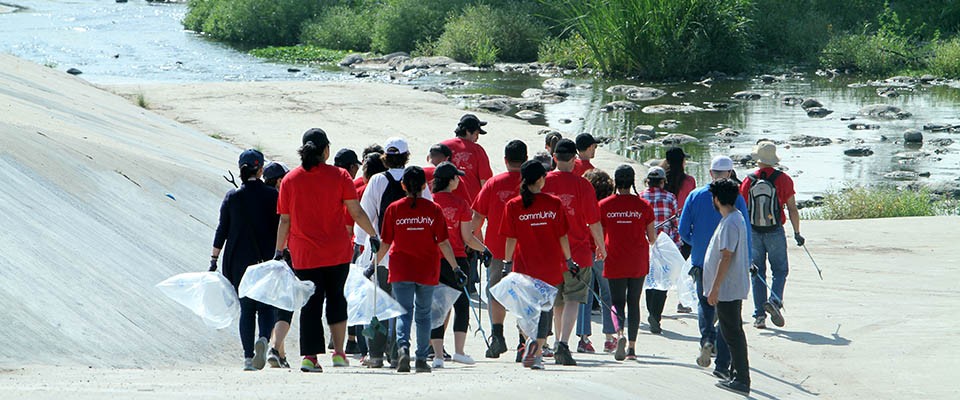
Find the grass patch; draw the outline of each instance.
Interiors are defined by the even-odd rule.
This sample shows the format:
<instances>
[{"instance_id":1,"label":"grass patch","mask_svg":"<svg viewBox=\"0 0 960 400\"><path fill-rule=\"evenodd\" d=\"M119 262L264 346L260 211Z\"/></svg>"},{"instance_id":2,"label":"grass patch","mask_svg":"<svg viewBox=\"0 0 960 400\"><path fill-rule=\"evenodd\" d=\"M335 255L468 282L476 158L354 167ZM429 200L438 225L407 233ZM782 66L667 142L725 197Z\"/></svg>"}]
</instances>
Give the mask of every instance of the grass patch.
<instances>
[{"instance_id":1,"label":"grass patch","mask_svg":"<svg viewBox=\"0 0 960 400\"><path fill-rule=\"evenodd\" d=\"M300 37L302 44L337 50L353 50L363 52L370 51L372 38L372 19L374 12L367 10L360 10L344 6L336 6L323 11L319 17L304 24Z\"/></svg>"},{"instance_id":2,"label":"grass patch","mask_svg":"<svg viewBox=\"0 0 960 400\"><path fill-rule=\"evenodd\" d=\"M567 38L562 39L555 37L549 37L540 44L538 51L538 61L545 63L552 63L563 67L580 71L590 68L594 68L596 64L592 53L588 44L579 33L575 32Z\"/></svg>"},{"instance_id":3,"label":"grass patch","mask_svg":"<svg viewBox=\"0 0 960 400\"><path fill-rule=\"evenodd\" d=\"M208 134L209 137L218 140L225 140L225 137L222 135L218 133Z\"/></svg>"},{"instance_id":4,"label":"grass patch","mask_svg":"<svg viewBox=\"0 0 960 400\"><path fill-rule=\"evenodd\" d=\"M145 94L142 92L138 92L135 97L135 101L138 106L145 109L148 109L150 104L149 103L146 99Z\"/></svg>"},{"instance_id":5,"label":"grass patch","mask_svg":"<svg viewBox=\"0 0 960 400\"><path fill-rule=\"evenodd\" d=\"M906 217L924 216L958 215L958 201L942 199L925 189L917 191L909 190L901 190L892 186L882 185L869 187L857 186L827 193L824 197L822 207L810 209L804 213L806 218L813 219L837 220L854 219Z\"/></svg>"},{"instance_id":6,"label":"grass patch","mask_svg":"<svg viewBox=\"0 0 960 400\"><path fill-rule=\"evenodd\" d=\"M932 50L933 56L928 62L928 71L939 76L950 78L956 78L960 77L960 38L955 38L948 41L939 42L932 45Z\"/></svg>"},{"instance_id":7,"label":"grass patch","mask_svg":"<svg viewBox=\"0 0 960 400\"><path fill-rule=\"evenodd\" d=\"M339 62L347 55L354 52L342 50L335 50L314 46L306 45L302 46L269 47L251 50L250 54L256 57L278 62L289 63L328 63Z\"/></svg>"}]
</instances>

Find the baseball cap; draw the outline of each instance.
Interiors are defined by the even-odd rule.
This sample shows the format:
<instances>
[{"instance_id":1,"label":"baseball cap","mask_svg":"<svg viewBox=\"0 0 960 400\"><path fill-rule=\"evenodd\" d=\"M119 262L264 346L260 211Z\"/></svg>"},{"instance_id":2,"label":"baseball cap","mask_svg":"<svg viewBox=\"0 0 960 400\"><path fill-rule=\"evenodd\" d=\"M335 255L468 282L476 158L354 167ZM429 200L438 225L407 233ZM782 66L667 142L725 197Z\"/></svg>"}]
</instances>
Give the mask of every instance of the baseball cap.
<instances>
[{"instance_id":1,"label":"baseball cap","mask_svg":"<svg viewBox=\"0 0 960 400\"><path fill-rule=\"evenodd\" d=\"M429 154L440 154L448 158L452 157L452 153L451 149L447 146L443 144L434 144L429 150Z\"/></svg>"},{"instance_id":2,"label":"baseball cap","mask_svg":"<svg viewBox=\"0 0 960 400\"><path fill-rule=\"evenodd\" d=\"M385 154L390 155L405 154L409 152L408 145L405 139L398 137L391 137L387 139L384 145L385 150Z\"/></svg>"},{"instance_id":3,"label":"baseball cap","mask_svg":"<svg viewBox=\"0 0 960 400\"><path fill-rule=\"evenodd\" d=\"M542 177L546 176L546 169L542 163L538 161L534 160L528 160L522 164L521 169L521 176L524 181L529 182L534 182Z\"/></svg>"},{"instance_id":4,"label":"baseball cap","mask_svg":"<svg viewBox=\"0 0 960 400\"><path fill-rule=\"evenodd\" d=\"M485 121L481 121L476 115L472 114L464 114L459 120L458 127L466 129L471 131L475 130L480 129L480 134L486 134L486 131L480 128L488 123Z\"/></svg>"},{"instance_id":5,"label":"baseball cap","mask_svg":"<svg viewBox=\"0 0 960 400\"><path fill-rule=\"evenodd\" d=\"M239 159L238 166L242 168L245 165L257 168L261 168L264 164L264 158L263 154L259 151L254 149L249 149L244 151L240 154Z\"/></svg>"},{"instance_id":6,"label":"baseball cap","mask_svg":"<svg viewBox=\"0 0 960 400\"><path fill-rule=\"evenodd\" d=\"M734 169L734 165L732 159L729 157L720 155L713 158L711 162L710 170L717 171L729 171Z\"/></svg>"},{"instance_id":7,"label":"baseball cap","mask_svg":"<svg viewBox=\"0 0 960 400\"><path fill-rule=\"evenodd\" d=\"M577 150L576 149L576 144L569 139L561 139L557 144L554 151L555 153L566 154L576 154Z\"/></svg>"},{"instance_id":8,"label":"baseball cap","mask_svg":"<svg viewBox=\"0 0 960 400\"><path fill-rule=\"evenodd\" d=\"M283 163L277 162L269 162L264 169L263 177L265 180L278 179L286 175L289 171L288 167L286 167Z\"/></svg>"},{"instance_id":9,"label":"baseball cap","mask_svg":"<svg viewBox=\"0 0 960 400\"><path fill-rule=\"evenodd\" d=\"M635 172L634 168L626 164L622 164L616 168L614 175L615 182L635 182Z\"/></svg>"},{"instance_id":10,"label":"baseball cap","mask_svg":"<svg viewBox=\"0 0 960 400\"><path fill-rule=\"evenodd\" d=\"M586 150L588 148L592 145L598 143L592 135L588 133L582 133L577 135L575 141L576 146L577 150L582 151Z\"/></svg>"},{"instance_id":11,"label":"baseball cap","mask_svg":"<svg viewBox=\"0 0 960 400\"><path fill-rule=\"evenodd\" d=\"M689 157L688 156L681 147L672 147L666 151L665 157L668 162L673 163L681 161Z\"/></svg>"},{"instance_id":12,"label":"baseball cap","mask_svg":"<svg viewBox=\"0 0 960 400\"><path fill-rule=\"evenodd\" d=\"M336 154L334 160L334 165L339 167L346 168L356 164L358 165L361 164L356 153L353 150L344 148L339 150Z\"/></svg>"},{"instance_id":13,"label":"baseball cap","mask_svg":"<svg viewBox=\"0 0 960 400\"><path fill-rule=\"evenodd\" d=\"M434 172L434 177L449 179L459 176L463 176L466 174L460 170L453 164L450 162L446 161L439 164L436 168Z\"/></svg>"},{"instance_id":14,"label":"baseball cap","mask_svg":"<svg viewBox=\"0 0 960 400\"><path fill-rule=\"evenodd\" d=\"M666 171L661 167L656 166L652 167L648 170L647 177L649 179L666 179Z\"/></svg>"},{"instance_id":15,"label":"baseball cap","mask_svg":"<svg viewBox=\"0 0 960 400\"><path fill-rule=\"evenodd\" d=\"M527 146L523 141L519 140L513 140L508 142L505 148L504 154L505 158L508 162L523 162L528 159Z\"/></svg>"},{"instance_id":16,"label":"baseball cap","mask_svg":"<svg viewBox=\"0 0 960 400\"><path fill-rule=\"evenodd\" d=\"M306 131L303 135L302 140L302 144L305 144L309 142L313 142L316 147L323 149L329 145L329 140L326 133L322 129L318 128L313 128Z\"/></svg>"}]
</instances>

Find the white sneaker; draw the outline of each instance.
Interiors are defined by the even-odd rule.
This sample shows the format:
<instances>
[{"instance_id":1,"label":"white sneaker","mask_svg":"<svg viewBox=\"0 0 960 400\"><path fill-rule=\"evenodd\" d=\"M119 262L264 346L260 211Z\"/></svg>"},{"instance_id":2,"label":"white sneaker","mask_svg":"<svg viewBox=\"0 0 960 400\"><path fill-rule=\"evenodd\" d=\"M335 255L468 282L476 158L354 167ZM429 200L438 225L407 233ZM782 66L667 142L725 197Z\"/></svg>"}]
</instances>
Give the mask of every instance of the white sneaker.
<instances>
[{"instance_id":1,"label":"white sneaker","mask_svg":"<svg viewBox=\"0 0 960 400\"><path fill-rule=\"evenodd\" d=\"M474 359L468 355L464 354L454 354L452 360L454 362L467 365L474 365L475 363Z\"/></svg>"},{"instance_id":2,"label":"white sneaker","mask_svg":"<svg viewBox=\"0 0 960 400\"><path fill-rule=\"evenodd\" d=\"M245 358L244 361L244 366L243 370L246 371L257 371L253 364L253 358Z\"/></svg>"},{"instance_id":3,"label":"white sneaker","mask_svg":"<svg viewBox=\"0 0 960 400\"><path fill-rule=\"evenodd\" d=\"M444 362L442 357L435 357L433 361L432 368L435 369L440 369L444 368Z\"/></svg>"}]
</instances>

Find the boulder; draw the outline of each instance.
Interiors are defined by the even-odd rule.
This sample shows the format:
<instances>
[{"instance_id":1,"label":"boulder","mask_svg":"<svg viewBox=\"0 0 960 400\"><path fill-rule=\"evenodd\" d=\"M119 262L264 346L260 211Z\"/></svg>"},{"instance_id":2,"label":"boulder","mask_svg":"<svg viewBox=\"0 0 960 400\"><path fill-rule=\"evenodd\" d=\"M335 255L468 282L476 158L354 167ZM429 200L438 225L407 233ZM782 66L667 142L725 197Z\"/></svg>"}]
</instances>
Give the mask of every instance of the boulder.
<instances>
[{"instance_id":1,"label":"boulder","mask_svg":"<svg viewBox=\"0 0 960 400\"><path fill-rule=\"evenodd\" d=\"M432 57L417 57L410 59L403 60L397 67L397 70L402 72L414 69L426 69L434 67L444 67L456 63L456 60L448 57L438 56Z\"/></svg>"},{"instance_id":2,"label":"boulder","mask_svg":"<svg viewBox=\"0 0 960 400\"><path fill-rule=\"evenodd\" d=\"M857 114L879 119L905 119L913 115L895 106L884 104L875 104L862 107Z\"/></svg>"},{"instance_id":3,"label":"boulder","mask_svg":"<svg viewBox=\"0 0 960 400\"><path fill-rule=\"evenodd\" d=\"M928 84L932 83L934 81L939 80L936 76L928 74L923 74L919 79L921 83Z\"/></svg>"},{"instance_id":4,"label":"boulder","mask_svg":"<svg viewBox=\"0 0 960 400\"><path fill-rule=\"evenodd\" d=\"M653 140L653 137L649 135L645 134L635 134L631 139L632 141L636 143L647 142Z\"/></svg>"},{"instance_id":5,"label":"boulder","mask_svg":"<svg viewBox=\"0 0 960 400\"><path fill-rule=\"evenodd\" d=\"M731 154L730 157L736 164L745 165L750 165L753 161L751 154Z\"/></svg>"},{"instance_id":6,"label":"boulder","mask_svg":"<svg viewBox=\"0 0 960 400\"><path fill-rule=\"evenodd\" d=\"M739 131L735 130L731 128L725 128L720 131L715 133L715 136L720 137L737 137L742 135L743 134Z\"/></svg>"},{"instance_id":7,"label":"boulder","mask_svg":"<svg viewBox=\"0 0 960 400\"><path fill-rule=\"evenodd\" d=\"M847 125L848 129L853 130L873 130L880 129L880 125L874 124L856 123L855 123Z\"/></svg>"},{"instance_id":8,"label":"boulder","mask_svg":"<svg viewBox=\"0 0 960 400\"><path fill-rule=\"evenodd\" d=\"M647 135L652 137L656 135L656 131L654 126L650 125L639 125L634 128L633 133L636 135Z\"/></svg>"},{"instance_id":9,"label":"boulder","mask_svg":"<svg viewBox=\"0 0 960 400\"><path fill-rule=\"evenodd\" d=\"M384 61L389 61L395 58L400 57L404 57L408 59L410 55L408 53L404 52L395 52L379 57Z\"/></svg>"},{"instance_id":10,"label":"boulder","mask_svg":"<svg viewBox=\"0 0 960 400\"><path fill-rule=\"evenodd\" d=\"M670 130L678 128L680 121L674 120L663 120L658 124L658 128L661 129L665 129Z\"/></svg>"},{"instance_id":11,"label":"boulder","mask_svg":"<svg viewBox=\"0 0 960 400\"><path fill-rule=\"evenodd\" d=\"M82 74L82 71L78 69L74 68L70 68L65 72L72 75L78 75Z\"/></svg>"},{"instance_id":12,"label":"boulder","mask_svg":"<svg viewBox=\"0 0 960 400\"><path fill-rule=\"evenodd\" d=\"M775 83L781 81L781 78L773 75L766 74L759 76L759 80L765 84L770 84Z\"/></svg>"},{"instance_id":13,"label":"boulder","mask_svg":"<svg viewBox=\"0 0 960 400\"><path fill-rule=\"evenodd\" d=\"M642 113L653 114L678 113L690 113L702 111L706 109L690 105L650 105L652 106L647 106L642 109Z\"/></svg>"},{"instance_id":14,"label":"boulder","mask_svg":"<svg viewBox=\"0 0 960 400\"><path fill-rule=\"evenodd\" d=\"M667 93L663 90L654 88L646 87L639 87L627 92L626 97L631 100L640 101L648 101L657 99L666 95Z\"/></svg>"},{"instance_id":15,"label":"boulder","mask_svg":"<svg viewBox=\"0 0 960 400\"><path fill-rule=\"evenodd\" d=\"M516 113L515 116L516 118L524 120L531 120L541 118L544 116L542 113L530 110L523 110Z\"/></svg>"},{"instance_id":16,"label":"boulder","mask_svg":"<svg viewBox=\"0 0 960 400\"><path fill-rule=\"evenodd\" d=\"M868 147L856 147L854 148L847 149L844 151L844 155L852 157L864 157L873 155L875 153Z\"/></svg>"},{"instance_id":17,"label":"boulder","mask_svg":"<svg viewBox=\"0 0 960 400\"><path fill-rule=\"evenodd\" d=\"M547 128L543 128L538 131L538 135L547 135L553 133L554 133L558 134L562 136L561 132L558 131L554 129Z\"/></svg>"},{"instance_id":18,"label":"boulder","mask_svg":"<svg viewBox=\"0 0 960 400\"><path fill-rule=\"evenodd\" d=\"M743 100L758 100L763 97L760 93L749 91L741 91L733 93L732 99Z\"/></svg>"},{"instance_id":19,"label":"boulder","mask_svg":"<svg viewBox=\"0 0 960 400\"><path fill-rule=\"evenodd\" d=\"M363 62L365 60L361 54L350 54L343 58L339 63L339 65L345 67L349 67L355 64Z\"/></svg>"},{"instance_id":20,"label":"boulder","mask_svg":"<svg viewBox=\"0 0 960 400\"><path fill-rule=\"evenodd\" d=\"M881 88L877 90L877 92L878 96L888 98L894 98L899 97L900 94L896 89L892 88Z\"/></svg>"},{"instance_id":21,"label":"boulder","mask_svg":"<svg viewBox=\"0 0 960 400\"><path fill-rule=\"evenodd\" d=\"M563 78L552 78L545 80L542 84L542 88L553 91L561 90L567 88L574 86L573 82L567 79Z\"/></svg>"},{"instance_id":22,"label":"boulder","mask_svg":"<svg viewBox=\"0 0 960 400\"><path fill-rule=\"evenodd\" d=\"M793 145L803 147L811 147L826 146L831 144L834 142L830 139L825 137L820 137L800 134L798 135L793 135L789 137L788 142Z\"/></svg>"},{"instance_id":23,"label":"boulder","mask_svg":"<svg viewBox=\"0 0 960 400\"><path fill-rule=\"evenodd\" d=\"M781 101L784 105L793 106L799 105L803 103L804 99L800 97L794 96L784 96Z\"/></svg>"},{"instance_id":24,"label":"boulder","mask_svg":"<svg viewBox=\"0 0 960 400\"><path fill-rule=\"evenodd\" d=\"M908 171L894 171L883 174L883 177L887 179L896 180L916 180L919 176L918 172Z\"/></svg>"},{"instance_id":25,"label":"boulder","mask_svg":"<svg viewBox=\"0 0 960 400\"><path fill-rule=\"evenodd\" d=\"M544 90L535 88L530 88L525 90L521 93L521 97L526 98L537 98L542 96L545 92Z\"/></svg>"},{"instance_id":26,"label":"boulder","mask_svg":"<svg viewBox=\"0 0 960 400\"><path fill-rule=\"evenodd\" d=\"M572 120L568 118L562 118L558 120L562 124L568 124L572 123Z\"/></svg>"},{"instance_id":27,"label":"boulder","mask_svg":"<svg viewBox=\"0 0 960 400\"><path fill-rule=\"evenodd\" d=\"M949 138L937 138L939 139L934 139L927 142L928 144L942 147L946 147L952 145L954 142L954 140Z\"/></svg>"},{"instance_id":28,"label":"boulder","mask_svg":"<svg viewBox=\"0 0 960 400\"><path fill-rule=\"evenodd\" d=\"M903 134L903 138L905 143L923 143L923 135L921 131L916 129L907 129Z\"/></svg>"},{"instance_id":29,"label":"boulder","mask_svg":"<svg viewBox=\"0 0 960 400\"><path fill-rule=\"evenodd\" d=\"M814 107L805 109L808 116L814 118L822 118L834 112L833 111L825 108L819 107Z\"/></svg>"},{"instance_id":30,"label":"boulder","mask_svg":"<svg viewBox=\"0 0 960 400\"><path fill-rule=\"evenodd\" d=\"M677 92L673 92L671 95L674 97L678 98L682 98L686 96L686 92L678 91Z\"/></svg>"},{"instance_id":31,"label":"boulder","mask_svg":"<svg viewBox=\"0 0 960 400\"><path fill-rule=\"evenodd\" d=\"M480 101L476 108L483 110L498 113L506 113L511 109L511 105L505 100L501 99L491 99Z\"/></svg>"},{"instance_id":32,"label":"boulder","mask_svg":"<svg viewBox=\"0 0 960 400\"><path fill-rule=\"evenodd\" d=\"M607 104L601 110L607 112L614 111L623 111L628 112L637 110L638 106L633 102L622 100L614 101Z\"/></svg>"},{"instance_id":33,"label":"boulder","mask_svg":"<svg viewBox=\"0 0 960 400\"><path fill-rule=\"evenodd\" d=\"M694 143L699 142L699 139L689 135L683 134L673 133L664 137L659 141L664 145L680 145L688 143Z\"/></svg>"},{"instance_id":34,"label":"boulder","mask_svg":"<svg viewBox=\"0 0 960 400\"><path fill-rule=\"evenodd\" d=\"M806 99L801 102L801 107L805 109L812 108L823 107L822 103L815 99Z\"/></svg>"},{"instance_id":35,"label":"boulder","mask_svg":"<svg viewBox=\"0 0 960 400\"><path fill-rule=\"evenodd\" d=\"M605 91L608 93L619 95L624 95L630 91L633 90L639 89L640 87L633 85L616 85L608 87Z\"/></svg>"}]
</instances>

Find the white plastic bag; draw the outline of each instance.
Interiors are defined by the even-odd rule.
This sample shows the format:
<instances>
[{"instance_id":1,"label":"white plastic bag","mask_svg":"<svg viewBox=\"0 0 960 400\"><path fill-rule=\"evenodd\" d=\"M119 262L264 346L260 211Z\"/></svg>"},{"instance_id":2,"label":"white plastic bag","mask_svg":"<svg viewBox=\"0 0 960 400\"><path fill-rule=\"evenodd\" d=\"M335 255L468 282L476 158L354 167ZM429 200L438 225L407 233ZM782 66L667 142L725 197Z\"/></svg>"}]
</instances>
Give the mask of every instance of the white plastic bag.
<instances>
[{"instance_id":1,"label":"white plastic bag","mask_svg":"<svg viewBox=\"0 0 960 400\"><path fill-rule=\"evenodd\" d=\"M315 291L315 284L310 281L302 281L298 279L293 271L284 261L271 260L266 262L250 266L245 271L238 289L239 297L246 297L284 310L293 312L303 307Z\"/></svg>"},{"instance_id":2,"label":"white plastic bag","mask_svg":"<svg viewBox=\"0 0 960 400\"><path fill-rule=\"evenodd\" d=\"M454 304L460 296L462 292L444 284L439 284L434 288L431 310L431 329L435 329L441 327Z\"/></svg>"},{"instance_id":3,"label":"white plastic bag","mask_svg":"<svg viewBox=\"0 0 960 400\"><path fill-rule=\"evenodd\" d=\"M232 284L221 274L216 272L192 272L175 275L155 285L166 296L189 309L202 318L205 324L216 329L223 329L231 325L232 321L240 316L239 299Z\"/></svg>"},{"instance_id":4,"label":"white plastic bag","mask_svg":"<svg viewBox=\"0 0 960 400\"><path fill-rule=\"evenodd\" d=\"M664 291L674 288L684 267L685 261L677 246L669 236L665 233L661 232L656 241L650 250L650 265L649 272L644 283L644 289L654 289Z\"/></svg>"},{"instance_id":5,"label":"white plastic bag","mask_svg":"<svg viewBox=\"0 0 960 400\"><path fill-rule=\"evenodd\" d=\"M399 303L377 285L363 276L363 270L355 265L351 265L344 289L347 302L348 326L369 324L374 316L382 321L402 315L408 312Z\"/></svg>"},{"instance_id":6,"label":"white plastic bag","mask_svg":"<svg viewBox=\"0 0 960 400\"><path fill-rule=\"evenodd\" d=\"M496 285L488 290L507 310L516 315L521 330L529 337L536 337L541 312L551 310L557 294L556 288L544 282L524 274L514 272L506 276Z\"/></svg>"},{"instance_id":7,"label":"white plastic bag","mask_svg":"<svg viewBox=\"0 0 960 400\"><path fill-rule=\"evenodd\" d=\"M699 298L696 292L696 283L690 273L693 265L689 259L686 262L677 282L677 290L680 303L684 306L698 311Z\"/></svg>"}]
</instances>

